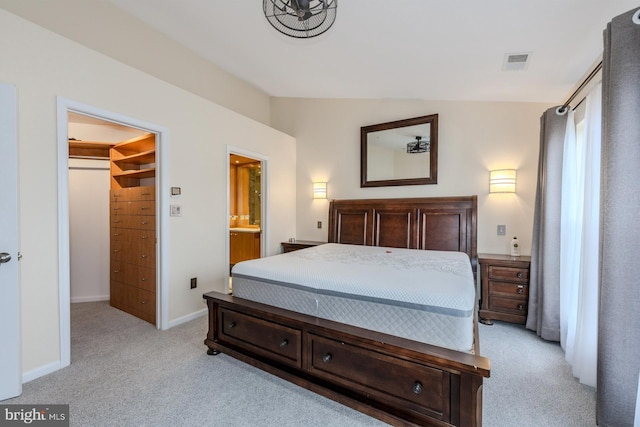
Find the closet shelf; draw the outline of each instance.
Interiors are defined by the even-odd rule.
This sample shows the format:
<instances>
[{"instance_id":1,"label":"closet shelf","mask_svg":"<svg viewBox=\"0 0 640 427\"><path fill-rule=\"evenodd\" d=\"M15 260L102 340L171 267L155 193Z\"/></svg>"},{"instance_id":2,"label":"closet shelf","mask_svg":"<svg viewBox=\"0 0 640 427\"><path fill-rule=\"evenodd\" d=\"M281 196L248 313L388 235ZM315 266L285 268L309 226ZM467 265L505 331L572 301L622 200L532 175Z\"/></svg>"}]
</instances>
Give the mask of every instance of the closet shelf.
<instances>
[{"instance_id":1,"label":"closet shelf","mask_svg":"<svg viewBox=\"0 0 640 427\"><path fill-rule=\"evenodd\" d=\"M150 150L142 152L125 156L121 158L111 160L115 163L119 165L126 164L134 164L138 165L145 164L155 163L155 150Z\"/></svg>"},{"instance_id":2,"label":"closet shelf","mask_svg":"<svg viewBox=\"0 0 640 427\"><path fill-rule=\"evenodd\" d=\"M129 170L117 173L114 173L111 175L115 178L140 178L138 179L147 178L151 178L155 177L155 168L147 168L149 169L133 170Z\"/></svg>"}]
</instances>

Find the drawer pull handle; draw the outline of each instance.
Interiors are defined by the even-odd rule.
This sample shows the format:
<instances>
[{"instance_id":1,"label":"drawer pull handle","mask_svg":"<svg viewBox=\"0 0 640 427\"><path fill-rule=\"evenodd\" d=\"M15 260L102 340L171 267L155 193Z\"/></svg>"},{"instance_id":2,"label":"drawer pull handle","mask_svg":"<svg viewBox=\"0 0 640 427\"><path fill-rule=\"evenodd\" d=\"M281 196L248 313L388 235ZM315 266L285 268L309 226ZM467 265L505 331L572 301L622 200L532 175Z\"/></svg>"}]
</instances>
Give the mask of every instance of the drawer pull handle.
<instances>
[{"instance_id":1,"label":"drawer pull handle","mask_svg":"<svg viewBox=\"0 0 640 427\"><path fill-rule=\"evenodd\" d=\"M151 194L147 192L146 192L141 193L142 196L147 196Z\"/></svg>"},{"instance_id":2,"label":"drawer pull handle","mask_svg":"<svg viewBox=\"0 0 640 427\"><path fill-rule=\"evenodd\" d=\"M523 273L521 272L519 272L516 274L517 278L521 278L523 277Z\"/></svg>"},{"instance_id":3,"label":"drawer pull handle","mask_svg":"<svg viewBox=\"0 0 640 427\"><path fill-rule=\"evenodd\" d=\"M326 363L330 362L332 358L332 357L331 353L326 353L322 358L323 362Z\"/></svg>"},{"instance_id":4,"label":"drawer pull handle","mask_svg":"<svg viewBox=\"0 0 640 427\"><path fill-rule=\"evenodd\" d=\"M146 221L141 221L141 224L144 225L145 225L149 223Z\"/></svg>"},{"instance_id":5,"label":"drawer pull handle","mask_svg":"<svg viewBox=\"0 0 640 427\"><path fill-rule=\"evenodd\" d=\"M142 302L142 304L146 304L147 301L146 300L142 300L141 304Z\"/></svg>"},{"instance_id":6,"label":"drawer pull handle","mask_svg":"<svg viewBox=\"0 0 640 427\"><path fill-rule=\"evenodd\" d=\"M121 220L115 220L112 222L117 223L121 222L119 221Z\"/></svg>"},{"instance_id":7,"label":"drawer pull handle","mask_svg":"<svg viewBox=\"0 0 640 427\"><path fill-rule=\"evenodd\" d=\"M114 233L114 237L117 237L121 234L118 233Z\"/></svg>"},{"instance_id":8,"label":"drawer pull handle","mask_svg":"<svg viewBox=\"0 0 640 427\"><path fill-rule=\"evenodd\" d=\"M228 328L231 329L236 327L236 323L232 321L232 323L231 321L228 325Z\"/></svg>"},{"instance_id":9,"label":"drawer pull handle","mask_svg":"<svg viewBox=\"0 0 640 427\"><path fill-rule=\"evenodd\" d=\"M413 392L417 395L421 394L423 387L421 383L417 381L416 381L413 386Z\"/></svg>"},{"instance_id":10,"label":"drawer pull handle","mask_svg":"<svg viewBox=\"0 0 640 427\"><path fill-rule=\"evenodd\" d=\"M141 210L146 210L149 208L147 207L141 207Z\"/></svg>"},{"instance_id":11,"label":"drawer pull handle","mask_svg":"<svg viewBox=\"0 0 640 427\"><path fill-rule=\"evenodd\" d=\"M140 256L142 257L140 258L144 258L143 259L148 257L148 255L144 254Z\"/></svg>"},{"instance_id":12,"label":"drawer pull handle","mask_svg":"<svg viewBox=\"0 0 640 427\"><path fill-rule=\"evenodd\" d=\"M121 250L117 249L114 249L113 252L115 253L117 253Z\"/></svg>"},{"instance_id":13,"label":"drawer pull handle","mask_svg":"<svg viewBox=\"0 0 640 427\"><path fill-rule=\"evenodd\" d=\"M524 286L520 285L517 288L517 293L519 294L523 294L524 292Z\"/></svg>"},{"instance_id":14,"label":"drawer pull handle","mask_svg":"<svg viewBox=\"0 0 640 427\"><path fill-rule=\"evenodd\" d=\"M142 282L145 282L146 280L145 276L144 278L143 276L141 279Z\"/></svg>"},{"instance_id":15,"label":"drawer pull handle","mask_svg":"<svg viewBox=\"0 0 640 427\"><path fill-rule=\"evenodd\" d=\"M144 239L148 239L148 236L142 236L141 239L146 240Z\"/></svg>"},{"instance_id":16,"label":"drawer pull handle","mask_svg":"<svg viewBox=\"0 0 640 427\"><path fill-rule=\"evenodd\" d=\"M113 270L113 274L114 273L116 274L120 272L120 270L115 269L117 270Z\"/></svg>"},{"instance_id":17,"label":"drawer pull handle","mask_svg":"<svg viewBox=\"0 0 640 427\"><path fill-rule=\"evenodd\" d=\"M280 344L280 346L281 348L286 347L289 343L287 339L283 339Z\"/></svg>"},{"instance_id":18,"label":"drawer pull handle","mask_svg":"<svg viewBox=\"0 0 640 427\"><path fill-rule=\"evenodd\" d=\"M520 311L524 311L524 304L518 304L517 309Z\"/></svg>"}]
</instances>

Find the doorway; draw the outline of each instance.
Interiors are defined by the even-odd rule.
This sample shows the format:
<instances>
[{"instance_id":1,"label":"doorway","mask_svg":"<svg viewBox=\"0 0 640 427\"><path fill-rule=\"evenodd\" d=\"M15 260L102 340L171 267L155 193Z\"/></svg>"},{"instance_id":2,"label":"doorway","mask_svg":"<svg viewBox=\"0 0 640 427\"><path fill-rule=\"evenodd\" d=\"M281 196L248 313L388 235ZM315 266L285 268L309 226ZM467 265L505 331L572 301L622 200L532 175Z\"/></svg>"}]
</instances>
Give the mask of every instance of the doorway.
<instances>
[{"instance_id":1,"label":"doorway","mask_svg":"<svg viewBox=\"0 0 640 427\"><path fill-rule=\"evenodd\" d=\"M60 364L57 369L70 365L70 315L71 293L70 206L69 182L70 154L69 137L74 137L68 133L70 118L81 116L86 120L95 120L103 122L110 126L120 126L155 135L156 153L156 178L154 210L157 218L157 243L154 256L157 261L154 280L157 289L155 326L160 329L168 329L168 285L166 281L166 265L163 248L164 234L160 231L167 228L167 218L162 212L166 202L162 194L162 189L167 187L162 171L164 163L162 154L165 150L168 131L164 128L159 126L59 97L58 102L58 202L59 210L58 221L59 249L59 285L60 317Z\"/></svg>"},{"instance_id":2,"label":"doorway","mask_svg":"<svg viewBox=\"0 0 640 427\"><path fill-rule=\"evenodd\" d=\"M265 236L265 196L264 192L266 177L265 171L266 159L258 155L234 150L228 152L228 232L229 241L227 248L229 255L229 274L236 263L252 259L260 258L264 254ZM229 283L229 292L232 288L232 282L230 278Z\"/></svg>"},{"instance_id":3,"label":"doorway","mask_svg":"<svg viewBox=\"0 0 640 427\"><path fill-rule=\"evenodd\" d=\"M69 194L70 232L70 293L71 303L102 301L109 301L110 297L110 220L110 208L109 191L111 186L110 159L109 151L116 143L144 135L146 131L78 113L68 112L69 153Z\"/></svg>"}]
</instances>

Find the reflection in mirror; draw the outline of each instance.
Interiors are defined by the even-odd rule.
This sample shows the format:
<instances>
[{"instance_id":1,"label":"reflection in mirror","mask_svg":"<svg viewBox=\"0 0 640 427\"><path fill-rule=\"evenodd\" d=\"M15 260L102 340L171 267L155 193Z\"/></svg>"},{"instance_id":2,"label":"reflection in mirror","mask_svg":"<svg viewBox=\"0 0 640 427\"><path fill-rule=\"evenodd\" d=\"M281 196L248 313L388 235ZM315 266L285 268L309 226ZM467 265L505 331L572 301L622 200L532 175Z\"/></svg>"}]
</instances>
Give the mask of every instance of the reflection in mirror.
<instances>
[{"instance_id":1,"label":"reflection in mirror","mask_svg":"<svg viewBox=\"0 0 640 427\"><path fill-rule=\"evenodd\" d=\"M361 187L408 185L437 184L437 114L364 127L361 128Z\"/></svg>"}]
</instances>

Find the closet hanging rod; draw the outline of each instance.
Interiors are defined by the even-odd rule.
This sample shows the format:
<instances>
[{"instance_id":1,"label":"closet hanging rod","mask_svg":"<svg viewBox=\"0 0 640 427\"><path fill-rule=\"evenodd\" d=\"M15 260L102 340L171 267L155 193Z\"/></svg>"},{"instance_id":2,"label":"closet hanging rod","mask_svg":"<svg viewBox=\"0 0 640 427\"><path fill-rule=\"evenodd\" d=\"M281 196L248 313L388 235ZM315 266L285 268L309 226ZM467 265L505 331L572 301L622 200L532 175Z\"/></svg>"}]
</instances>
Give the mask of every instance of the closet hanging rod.
<instances>
[{"instance_id":1,"label":"closet hanging rod","mask_svg":"<svg viewBox=\"0 0 640 427\"><path fill-rule=\"evenodd\" d=\"M573 100L581 91L595 76L602 68L602 61L600 61L578 87L571 95L567 100L558 110L559 112L563 113L565 110Z\"/></svg>"}]
</instances>

